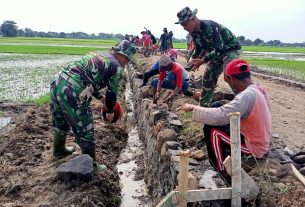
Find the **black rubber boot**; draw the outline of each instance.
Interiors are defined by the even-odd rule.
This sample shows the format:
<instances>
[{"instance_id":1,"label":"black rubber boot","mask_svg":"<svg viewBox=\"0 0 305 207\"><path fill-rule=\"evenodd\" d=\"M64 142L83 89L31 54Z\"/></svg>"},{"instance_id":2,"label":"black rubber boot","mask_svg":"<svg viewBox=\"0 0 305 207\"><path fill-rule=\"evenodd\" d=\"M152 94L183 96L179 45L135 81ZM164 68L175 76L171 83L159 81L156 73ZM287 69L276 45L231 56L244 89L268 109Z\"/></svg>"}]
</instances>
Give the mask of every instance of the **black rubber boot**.
<instances>
[{"instance_id":1,"label":"black rubber boot","mask_svg":"<svg viewBox=\"0 0 305 207\"><path fill-rule=\"evenodd\" d=\"M80 149L81 147L82 154L87 154L92 157L93 161L93 165L96 170L100 172L103 171L104 171L108 168L107 167L106 165L98 164L96 161L96 155L95 144L91 142L87 141L82 141L80 144Z\"/></svg>"},{"instance_id":2,"label":"black rubber boot","mask_svg":"<svg viewBox=\"0 0 305 207\"><path fill-rule=\"evenodd\" d=\"M65 147L66 137L66 135L60 135L60 134L56 132L54 133L53 146L53 158L56 159L60 159L64 157L72 154L75 150L75 148L73 146Z\"/></svg>"}]
</instances>

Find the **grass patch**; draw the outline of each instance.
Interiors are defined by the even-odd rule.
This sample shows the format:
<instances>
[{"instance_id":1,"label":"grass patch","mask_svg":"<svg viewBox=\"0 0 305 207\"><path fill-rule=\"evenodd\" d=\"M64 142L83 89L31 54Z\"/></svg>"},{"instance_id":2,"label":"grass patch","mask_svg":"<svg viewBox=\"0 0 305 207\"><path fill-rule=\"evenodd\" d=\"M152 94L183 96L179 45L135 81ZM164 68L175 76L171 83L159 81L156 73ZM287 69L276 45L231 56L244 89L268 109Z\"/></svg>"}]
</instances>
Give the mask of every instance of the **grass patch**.
<instances>
[{"instance_id":1,"label":"grass patch","mask_svg":"<svg viewBox=\"0 0 305 207\"><path fill-rule=\"evenodd\" d=\"M250 63L251 64L260 65L264 65L268 66L273 67L285 68L293 70L301 70L305 72L305 61L284 60L275 59L263 58L262 58L246 58Z\"/></svg>"},{"instance_id":2,"label":"grass patch","mask_svg":"<svg viewBox=\"0 0 305 207\"><path fill-rule=\"evenodd\" d=\"M289 47L281 46L283 47L275 46L242 46L242 50L245 51L262 52L271 52L288 53L301 53L305 54L305 47ZM185 43L173 43L174 48L177 49L185 49L187 48L187 44Z\"/></svg>"},{"instance_id":3,"label":"grass patch","mask_svg":"<svg viewBox=\"0 0 305 207\"><path fill-rule=\"evenodd\" d=\"M88 45L113 46L120 41L115 39L111 40L105 40L85 39L80 39L60 38L38 38L32 37L34 38L28 37L18 37L14 38L6 37L0 37L0 43L12 43L19 44L17 43L24 44L53 44L72 45Z\"/></svg>"},{"instance_id":4,"label":"grass patch","mask_svg":"<svg viewBox=\"0 0 305 207\"><path fill-rule=\"evenodd\" d=\"M173 47L176 49L186 49L187 47L186 41L185 43L173 43Z\"/></svg>"},{"instance_id":5,"label":"grass patch","mask_svg":"<svg viewBox=\"0 0 305 207\"><path fill-rule=\"evenodd\" d=\"M76 55L82 55L88 52L92 51L101 50L105 50L105 48L88 47L84 47L54 46L34 45L0 45L0 53L9 53L30 54L55 54Z\"/></svg>"},{"instance_id":6,"label":"grass patch","mask_svg":"<svg viewBox=\"0 0 305 207\"><path fill-rule=\"evenodd\" d=\"M247 58L247 59L251 65L255 65L259 67L259 69L260 69L272 72L277 74L288 75L292 76L292 77L305 80L305 61L284 60L262 58Z\"/></svg>"},{"instance_id":7,"label":"grass patch","mask_svg":"<svg viewBox=\"0 0 305 207\"><path fill-rule=\"evenodd\" d=\"M179 113L179 115L178 115L180 120L183 120L183 123L182 134L188 137L194 137L196 134L201 133L202 133L202 124L195 122L192 121L192 112L186 112L184 113Z\"/></svg>"},{"instance_id":8,"label":"grass patch","mask_svg":"<svg viewBox=\"0 0 305 207\"><path fill-rule=\"evenodd\" d=\"M305 54L305 47L287 47L281 46L283 47L273 46L243 46L242 49L244 51L262 52L271 52L294 53L301 53Z\"/></svg>"},{"instance_id":9,"label":"grass patch","mask_svg":"<svg viewBox=\"0 0 305 207\"><path fill-rule=\"evenodd\" d=\"M39 106L41 106L45 104L49 104L50 102L50 95L49 93L47 94L42 96L36 99L33 99L29 101L32 102L38 105Z\"/></svg>"}]
</instances>

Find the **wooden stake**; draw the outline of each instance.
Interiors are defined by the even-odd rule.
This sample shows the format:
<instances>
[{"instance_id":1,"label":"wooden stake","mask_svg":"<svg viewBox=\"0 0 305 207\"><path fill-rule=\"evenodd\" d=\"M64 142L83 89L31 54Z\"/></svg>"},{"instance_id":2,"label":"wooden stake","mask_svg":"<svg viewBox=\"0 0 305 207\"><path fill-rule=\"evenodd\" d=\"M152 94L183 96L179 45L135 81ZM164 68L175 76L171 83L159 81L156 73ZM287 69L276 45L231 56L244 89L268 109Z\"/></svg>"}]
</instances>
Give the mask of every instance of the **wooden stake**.
<instances>
[{"instance_id":1,"label":"wooden stake","mask_svg":"<svg viewBox=\"0 0 305 207\"><path fill-rule=\"evenodd\" d=\"M232 167L232 197L231 204L233 207L237 206L241 206L241 156L240 135L240 113L238 112L234 112L236 113L231 113L229 114L230 118L230 135L231 147Z\"/></svg>"},{"instance_id":2,"label":"wooden stake","mask_svg":"<svg viewBox=\"0 0 305 207\"><path fill-rule=\"evenodd\" d=\"M189 162L188 160L190 155L190 151L188 150L186 151L184 151L180 152L180 165L179 180L179 184L178 182L179 188L179 194L178 203L178 207L186 207L187 205L187 198L186 198L188 187L188 168Z\"/></svg>"}]
</instances>

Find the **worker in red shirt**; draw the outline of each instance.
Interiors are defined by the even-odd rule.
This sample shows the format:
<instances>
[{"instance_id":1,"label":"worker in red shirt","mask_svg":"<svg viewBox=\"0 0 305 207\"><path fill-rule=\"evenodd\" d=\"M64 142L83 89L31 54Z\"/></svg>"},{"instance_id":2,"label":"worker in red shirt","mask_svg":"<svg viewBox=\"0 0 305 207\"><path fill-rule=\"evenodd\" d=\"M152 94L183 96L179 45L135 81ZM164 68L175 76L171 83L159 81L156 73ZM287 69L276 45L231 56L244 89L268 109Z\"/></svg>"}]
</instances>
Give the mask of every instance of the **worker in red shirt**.
<instances>
[{"instance_id":1,"label":"worker in red shirt","mask_svg":"<svg viewBox=\"0 0 305 207\"><path fill-rule=\"evenodd\" d=\"M187 92L190 85L189 82L189 75L187 71L179 64L175 62L173 62L171 58L167 55L163 54L160 58L159 63L159 71L160 69L159 77L152 80L151 85L153 89L154 100L155 104L158 99L159 99L161 88L171 89L174 90L173 95L173 96L179 94Z\"/></svg>"}]
</instances>

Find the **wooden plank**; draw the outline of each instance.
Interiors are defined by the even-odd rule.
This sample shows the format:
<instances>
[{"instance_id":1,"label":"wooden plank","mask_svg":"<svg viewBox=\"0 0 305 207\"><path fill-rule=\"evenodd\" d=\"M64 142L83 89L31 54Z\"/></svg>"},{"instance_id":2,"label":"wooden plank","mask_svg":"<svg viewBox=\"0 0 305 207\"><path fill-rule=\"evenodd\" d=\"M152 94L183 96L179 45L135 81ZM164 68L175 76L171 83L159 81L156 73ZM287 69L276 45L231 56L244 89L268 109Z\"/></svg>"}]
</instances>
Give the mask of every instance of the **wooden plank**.
<instances>
[{"instance_id":1,"label":"wooden plank","mask_svg":"<svg viewBox=\"0 0 305 207\"><path fill-rule=\"evenodd\" d=\"M293 164L291 164L291 167L294 174L302 183L304 186L305 184L305 179L303 175L297 170Z\"/></svg>"},{"instance_id":2,"label":"wooden plank","mask_svg":"<svg viewBox=\"0 0 305 207\"><path fill-rule=\"evenodd\" d=\"M232 196L231 205L234 206L241 206L241 155L240 134L240 113L238 112L234 112L236 113L231 113L229 114L230 118L230 136L231 146L232 166Z\"/></svg>"},{"instance_id":3,"label":"wooden plank","mask_svg":"<svg viewBox=\"0 0 305 207\"><path fill-rule=\"evenodd\" d=\"M257 196L259 192L259 188L257 185L249 175L241 168L241 197L247 199L255 199ZM232 160L230 156L227 156L227 157L223 163L229 175L232 175L232 167L231 169L232 164Z\"/></svg>"},{"instance_id":4,"label":"wooden plank","mask_svg":"<svg viewBox=\"0 0 305 207\"><path fill-rule=\"evenodd\" d=\"M171 207L173 206L172 199L173 194L177 193L174 191L172 191L166 195L158 204L156 207Z\"/></svg>"},{"instance_id":5,"label":"wooden plank","mask_svg":"<svg viewBox=\"0 0 305 207\"><path fill-rule=\"evenodd\" d=\"M180 169L178 181L179 185L179 194L178 207L187 207L186 194L186 193L188 189L188 167L189 163L188 160L190 155L190 151L188 150L186 151L184 151L180 152Z\"/></svg>"},{"instance_id":6,"label":"wooden plank","mask_svg":"<svg viewBox=\"0 0 305 207\"><path fill-rule=\"evenodd\" d=\"M208 200L214 200L227 199L231 199L232 193L232 188L221 188L217 189L205 189L193 190L189 190L187 191L186 200L188 202L194 202ZM178 191L174 191L174 194L172 194L172 204L174 205L178 203L179 192Z\"/></svg>"}]
</instances>

